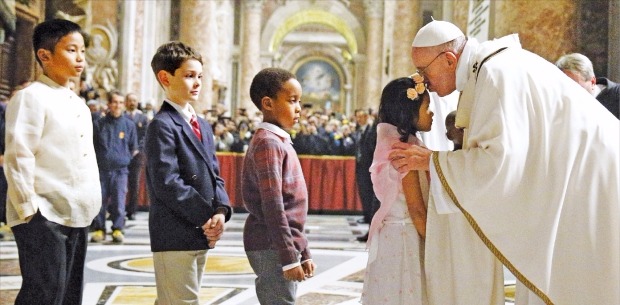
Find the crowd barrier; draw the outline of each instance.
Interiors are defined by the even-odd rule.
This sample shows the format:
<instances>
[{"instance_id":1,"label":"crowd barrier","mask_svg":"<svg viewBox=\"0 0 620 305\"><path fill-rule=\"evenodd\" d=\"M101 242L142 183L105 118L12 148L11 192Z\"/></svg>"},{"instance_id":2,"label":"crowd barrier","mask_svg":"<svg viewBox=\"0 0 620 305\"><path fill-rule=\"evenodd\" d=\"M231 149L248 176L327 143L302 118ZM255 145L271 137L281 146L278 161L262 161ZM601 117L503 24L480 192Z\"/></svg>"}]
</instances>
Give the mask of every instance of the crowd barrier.
<instances>
[{"instance_id":1,"label":"crowd barrier","mask_svg":"<svg viewBox=\"0 0 620 305\"><path fill-rule=\"evenodd\" d=\"M309 212L315 214L361 214L362 208L357 189L355 175L355 158L347 156L320 156L300 155L299 159L307 186L309 199ZM231 206L237 211L243 211L241 180L243 162L245 155L238 153L230 153L218 152L217 156L220 166L220 176L224 179L226 190L230 198ZM145 185L142 181L139 199L139 208L143 210L148 209L148 197L145 189ZM142 176L144 182L144 172Z\"/></svg>"}]
</instances>

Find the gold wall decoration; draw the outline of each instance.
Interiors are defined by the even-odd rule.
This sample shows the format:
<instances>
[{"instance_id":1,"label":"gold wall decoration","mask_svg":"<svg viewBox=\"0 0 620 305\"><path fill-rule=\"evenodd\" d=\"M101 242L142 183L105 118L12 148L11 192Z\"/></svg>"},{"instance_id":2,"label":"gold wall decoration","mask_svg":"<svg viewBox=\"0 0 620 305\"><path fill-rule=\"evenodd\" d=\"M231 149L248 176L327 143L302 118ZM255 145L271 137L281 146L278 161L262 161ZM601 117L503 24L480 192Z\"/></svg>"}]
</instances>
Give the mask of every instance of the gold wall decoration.
<instances>
[{"instance_id":1,"label":"gold wall decoration","mask_svg":"<svg viewBox=\"0 0 620 305\"><path fill-rule=\"evenodd\" d=\"M358 51L358 46L353 32L351 29L342 19L335 15L326 11L310 9L311 10L303 10L292 15L283 21L274 34L269 45L269 51L273 52L278 49L286 35L294 30L298 27L305 24L321 24L332 28L344 37L347 43L349 53L355 55Z\"/></svg>"}]
</instances>

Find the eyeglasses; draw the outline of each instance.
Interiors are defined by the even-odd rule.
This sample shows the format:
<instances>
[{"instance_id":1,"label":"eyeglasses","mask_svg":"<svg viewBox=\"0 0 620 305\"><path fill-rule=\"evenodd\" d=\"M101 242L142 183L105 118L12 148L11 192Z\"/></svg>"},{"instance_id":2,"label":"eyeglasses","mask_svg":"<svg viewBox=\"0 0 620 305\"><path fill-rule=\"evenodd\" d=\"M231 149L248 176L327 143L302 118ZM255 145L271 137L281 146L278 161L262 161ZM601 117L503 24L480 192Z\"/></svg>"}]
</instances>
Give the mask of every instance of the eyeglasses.
<instances>
[{"instance_id":1,"label":"eyeglasses","mask_svg":"<svg viewBox=\"0 0 620 305\"><path fill-rule=\"evenodd\" d=\"M447 52L448 51L444 51L440 53L427 65L427 66L419 70L417 70L417 73L421 76L422 76L426 78L426 75L424 73L425 70L430 67L435 60L441 55Z\"/></svg>"}]
</instances>

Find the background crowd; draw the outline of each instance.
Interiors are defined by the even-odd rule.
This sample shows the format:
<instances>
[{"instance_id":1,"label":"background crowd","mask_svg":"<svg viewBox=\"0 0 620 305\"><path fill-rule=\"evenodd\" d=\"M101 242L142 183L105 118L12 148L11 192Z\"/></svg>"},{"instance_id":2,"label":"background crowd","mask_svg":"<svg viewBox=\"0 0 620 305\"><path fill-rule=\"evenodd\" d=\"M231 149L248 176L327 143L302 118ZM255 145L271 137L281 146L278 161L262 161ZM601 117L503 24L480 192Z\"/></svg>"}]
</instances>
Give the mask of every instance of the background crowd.
<instances>
[{"instance_id":1,"label":"background crowd","mask_svg":"<svg viewBox=\"0 0 620 305\"><path fill-rule=\"evenodd\" d=\"M289 131L293 140L293 145L298 155L315 155L356 156L356 146L360 140L362 128L375 120L375 113L373 109L359 109L351 116L315 108L310 104L305 104L302 110L299 122ZM214 131L214 138L217 152L229 152L244 153L258 125L262 120L262 114L258 112L251 114L244 108L237 109L233 117L223 106L217 104L213 109L202 112L202 117L210 123ZM106 104L94 90L85 85L86 90L81 90L80 95L90 108L94 120L104 117L108 110ZM158 110L150 103L141 104L134 94L129 93L125 96L132 96L133 100L131 106L127 101L125 106L131 109L126 111L126 115L131 112L140 111L150 120Z\"/></svg>"}]
</instances>

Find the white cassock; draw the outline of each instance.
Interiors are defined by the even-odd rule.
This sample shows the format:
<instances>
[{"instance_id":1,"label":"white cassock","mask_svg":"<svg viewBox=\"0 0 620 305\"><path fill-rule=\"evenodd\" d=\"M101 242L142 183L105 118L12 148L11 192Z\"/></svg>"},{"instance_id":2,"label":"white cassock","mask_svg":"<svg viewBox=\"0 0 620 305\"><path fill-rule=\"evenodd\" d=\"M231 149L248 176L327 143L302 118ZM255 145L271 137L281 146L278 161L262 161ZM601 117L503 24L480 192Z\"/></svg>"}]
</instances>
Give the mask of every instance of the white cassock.
<instances>
[{"instance_id":1,"label":"white cassock","mask_svg":"<svg viewBox=\"0 0 620 305\"><path fill-rule=\"evenodd\" d=\"M431 164L431 192L438 213L448 215L464 215L480 239L529 291L515 304L557 304L561 305L620 304L620 122L594 98L548 61L521 48L517 35L511 35L500 39L479 44L475 39L469 39L457 66L457 89L462 92L457 115L457 125L465 128L464 150L433 153ZM508 48L487 58L503 47ZM430 237L427 237L427 258Z\"/></svg>"},{"instance_id":2,"label":"white cassock","mask_svg":"<svg viewBox=\"0 0 620 305\"><path fill-rule=\"evenodd\" d=\"M429 304L439 305L443 304L460 305L490 305L505 304L503 268L501 264L480 239L461 212L455 209L453 213L447 213L439 214L434 206L435 202L431 197L428 204L427 221L427 232L425 252L425 267L427 286L427 291ZM449 151L453 150L453 143L446 138L445 118L448 113L455 109L460 94L456 91L445 97L440 97L435 93L431 93L431 110L435 113L431 131L419 133L428 149L438 151Z\"/></svg>"}]
</instances>

